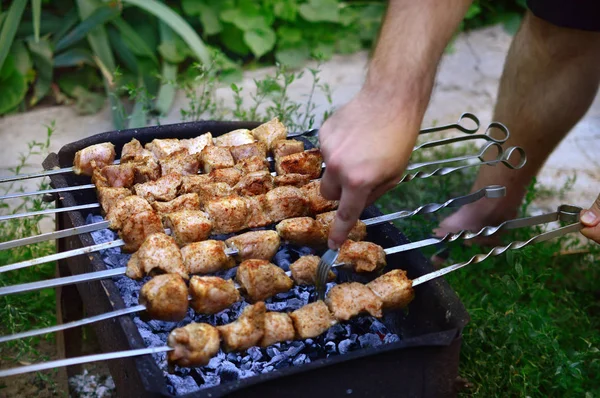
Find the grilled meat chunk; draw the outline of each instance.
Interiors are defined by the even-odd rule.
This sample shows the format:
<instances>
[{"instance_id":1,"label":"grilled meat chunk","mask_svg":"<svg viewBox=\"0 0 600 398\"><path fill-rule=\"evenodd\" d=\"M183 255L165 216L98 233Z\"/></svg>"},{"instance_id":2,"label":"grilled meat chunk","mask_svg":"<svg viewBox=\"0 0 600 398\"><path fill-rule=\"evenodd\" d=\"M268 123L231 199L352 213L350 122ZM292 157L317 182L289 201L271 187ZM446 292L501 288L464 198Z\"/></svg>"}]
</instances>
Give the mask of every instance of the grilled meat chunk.
<instances>
[{"instance_id":1,"label":"grilled meat chunk","mask_svg":"<svg viewBox=\"0 0 600 398\"><path fill-rule=\"evenodd\" d=\"M225 242L228 247L237 250L236 260L240 262L250 259L258 259L270 261L272 259L279 249L280 243L280 238L277 232L270 230L262 230L260 231L252 231L228 238Z\"/></svg>"},{"instance_id":2,"label":"grilled meat chunk","mask_svg":"<svg viewBox=\"0 0 600 398\"><path fill-rule=\"evenodd\" d=\"M181 139L180 141L181 145L187 149L189 154L192 155L201 153L203 149L207 146L213 145L213 140L212 135L210 132L201 135L197 137L190 139Z\"/></svg>"},{"instance_id":3,"label":"grilled meat chunk","mask_svg":"<svg viewBox=\"0 0 600 398\"><path fill-rule=\"evenodd\" d=\"M325 212L327 213L316 214L316 220L322 224L325 236L328 236L332 226L335 219L336 211ZM348 238L350 240L356 241L360 241L364 240L367 234L366 225L359 219L350 232Z\"/></svg>"},{"instance_id":4,"label":"grilled meat chunk","mask_svg":"<svg viewBox=\"0 0 600 398\"><path fill-rule=\"evenodd\" d=\"M227 148L218 146L207 146L202 150L201 155L201 161L204 173L210 173L214 169L219 169L233 167L235 163L231 154Z\"/></svg>"},{"instance_id":5,"label":"grilled meat chunk","mask_svg":"<svg viewBox=\"0 0 600 398\"><path fill-rule=\"evenodd\" d=\"M97 194L99 202L103 210L104 214L107 214L114 205L121 199L132 195L131 191L127 188L97 187Z\"/></svg>"},{"instance_id":6,"label":"grilled meat chunk","mask_svg":"<svg viewBox=\"0 0 600 398\"><path fill-rule=\"evenodd\" d=\"M217 137L213 138L214 145L224 147L232 147L254 143L256 141L249 129L238 129L230 132Z\"/></svg>"},{"instance_id":7,"label":"grilled meat chunk","mask_svg":"<svg viewBox=\"0 0 600 398\"><path fill-rule=\"evenodd\" d=\"M339 203L338 201L330 200L325 199L321 194L321 181L313 181L301 187L301 189L305 194L309 202L309 206L311 214L318 214L334 210L338 207Z\"/></svg>"},{"instance_id":8,"label":"grilled meat chunk","mask_svg":"<svg viewBox=\"0 0 600 398\"><path fill-rule=\"evenodd\" d=\"M285 273L282 269L266 260L258 260L253 259L244 261L240 264L236 274L236 280L246 292L251 301L259 301L273 296L279 293L287 291L292 288L293 282Z\"/></svg>"},{"instance_id":9,"label":"grilled meat chunk","mask_svg":"<svg viewBox=\"0 0 600 398\"><path fill-rule=\"evenodd\" d=\"M288 186L274 188L265 194L266 202L266 209L269 217L274 223L288 218L304 216L307 212L308 205L308 201L304 194L299 188Z\"/></svg>"},{"instance_id":10,"label":"grilled meat chunk","mask_svg":"<svg viewBox=\"0 0 600 398\"><path fill-rule=\"evenodd\" d=\"M264 330L264 334L260 344L261 347L267 347L278 342L282 342L294 340L295 332L291 318L287 313L271 312L266 312L264 321L265 323Z\"/></svg>"},{"instance_id":11,"label":"grilled meat chunk","mask_svg":"<svg viewBox=\"0 0 600 398\"><path fill-rule=\"evenodd\" d=\"M181 195L170 201L166 202L160 202L156 201L151 204L154 209L160 214L166 214L184 210L200 210L200 200L198 194L194 193L190 193Z\"/></svg>"},{"instance_id":12,"label":"grilled meat chunk","mask_svg":"<svg viewBox=\"0 0 600 398\"><path fill-rule=\"evenodd\" d=\"M266 146L268 150L271 150L274 142L279 140L283 140L287 138L287 128L277 119L279 118L275 118L261 125L251 131L253 136L260 142Z\"/></svg>"},{"instance_id":13,"label":"grilled meat chunk","mask_svg":"<svg viewBox=\"0 0 600 398\"><path fill-rule=\"evenodd\" d=\"M122 248L122 252L134 252L139 248L149 235L163 232L163 227L160 218L156 212L152 211L145 211L131 215L124 221L122 229L119 231L119 235L125 244Z\"/></svg>"},{"instance_id":14,"label":"grilled meat chunk","mask_svg":"<svg viewBox=\"0 0 600 398\"><path fill-rule=\"evenodd\" d=\"M355 242L347 239L340 248L338 259L338 263L344 263L352 266L355 272L370 272L379 270L385 267L386 263L386 257L384 249L380 246L374 243L365 241L359 242Z\"/></svg>"},{"instance_id":15,"label":"grilled meat chunk","mask_svg":"<svg viewBox=\"0 0 600 398\"><path fill-rule=\"evenodd\" d=\"M299 188L309 183L310 181L310 176L294 173L289 173L291 174L279 175L274 177L275 186L294 186Z\"/></svg>"},{"instance_id":16,"label":"grilled meat chunk","mask_svg":"<svg viewBox=\"0 0 600 398\"><path fill-rule=\"evenodd\" d=\"M229 148L233 158L236 163L244 159L255 156L261 158L267 158L267 149L264 144L258 142L254 142L250 143L236 146L232 146Z\"/></svg>"},{"instance_id":17,"label":"grilled meat chunk","mask_svg":"<svg viewBox=\"0 0 600 398\"><path fill-rule=\"evenodd\" d=\"M285 139L276 141L272 144L272 150L273 156L276 161L284 156L289 155L295 153L304 152L304 142L297 140L289 140Z\"/></svg>"},{"instance_id":18,"label":"grilled meat chunk","mask_svg":"<svg viewBox=\"0 0 600 398\"><path fill-rule=\"evenodd\" d=\"M92 183L97 187L115 187L113 188L125 187L129 188L133 185L135 176L135 166L127 162L126 164L110 165L94 169L92 176Z\"/></svg>"},{"instance_id":19,"label":"grilled meat chunk","mask_svg":"<svg viewBox=\"0 0 600 398\"><path fill-rule=\"evenodd\" d=\"M109 228L115 230L120 230L127 219L128 219L133 215L144 212L152 212L153 210L151 205L143 198L136 195L128 195L112 203L106 217L107 221L109 221Z\"/></svg>"},{"instance_id":20,"label":"grilled meat chunk","mask_svg":"<svg viewBox=\"0 0 600 398\"><path fill-rule=\"evenodd\" d=\"M213 170L207 175L210 177L211 181L216 183L218 182L225 183L232 187L239 182L242 176L241 171L233 167L228 168L218 169Z\"/></svg>"},{"instance_id":21,"label":"grilled meat chunk","mask_svg":"<svg viewBox=\"0 0 600 398\"><path fill-rule=\"evenodd\" d=\"M255 304L247 306L237 320L231 323L217 327L223 341L223 347L224 351L244 351L253 346L257 346L260 342L264 334L264 323L266 308L264 302L259 302Z\"/></svg>"},{"instance_id":22,"label":"grilled meat chunk","mask_svg":"<svg viewBox=\"0 0 600 398\"><path fill-rule=\"evenodd\" d=\"M374 294L381 298L384 309L398 309L405 308L414 298L414 291L412 287L412 281L406 277L406 271L397 269L386 273L367 284L366 286L372 290Z\"/></svg>"},{"instance_id":23,"label":"grilled meat chunk","mask_svg":"<svg viewBox=\"0 0 600 398\"><path fill-rule=\"evenodd\" d=\"M156 160L152 152L148 150L143 148L141 144L137 139L133 138L130 142L124 145L121 154L121 164L126 163L133 162L135 163L140 162L144 162L149 159Z\"/></svg>"},{"instance_id":24,"label":"grilled meat chunk","mask_svg":"<svg viewBox=\"0 0 600 398\"><path fill-rule=\"evenodd\" d=\"M252 156L241 160L235 164L235 168L241 171L242 175L247 174L252 172L265 171L269 171L269 165L268 161L264 158L256 156Z\"/></svg>"},{"instance_id":25,"label":"grilled meat chunk","mask_svg":"<svg viewBox=\"0 0 600 398\"><path fill-rule=\"evenodd\" d=\"M312 179L316 179L320 177L322 169L323 158L319 149L312 149L305 151L284 156L275 161L275 168L278 175L282 175L290 173L295 173L307 175Z\"/></svg>"},{"instance_id":26,"label":"grilled meat chunk","mask_svg":"<svg viewBox=\"0 0 600 398\"><path fill-rule=\"evenodd\" d=\"M207 203L211 202L211 201L230 197L235 195L233 188L227 184L222 182L215 182L206 184L198 188L196 192L198 193L200 199L201 207L205 207Z\"/></svg>"},{"instance_id":27,"label":"grilled meat chunk","mask_svg":"<svg viewBox=\"0 0 600 398\"><path fill-rule=\"evenodd\" d=\"M304 306L297 310L296 310L289 314L293 322L297 337L301 339L314 338L325 332L332 326L336 324L337 320L331 314L327 306L323 301L320 300Z\"/></svg>"},{"instance_id":28,"label":"grilled meat chunk","mask_svg":"<svg viewBox=\"0 0 600 398\"><path fill-rule=\"evenodd\" d=\"M265 195L258 195L256 196L251 196L243 198L247 206L248 211L247 222L247 227L250 228L262 227L273 223L267 212L267 201Z\"/></svg>"},{"instance_id":29,"label":"grilled meat chunk","mask_svg":"<svg viewBox=\"0 0 600 398\"><path fill-rule=\"evenodd\" d=\"M227 280L218 277L210 276L193 276L190 281L190 285L191 305L195 312L201 314L215 314L229 307L233 304L241 299L240 293L231 279Z\"/></svg>"},{"instance_id":30,"label":"grilled meat chunk","mask_svg":"<svg viewBox=\"0 0 600 398\"><path fill-rule=\"evenodd\" d=\"M305 246L318 247L326 245L328 235L325 234L323 226L316 220L310 217L296 217L283 220L277 224L276 229L278 233L283 240L298 246Z\"/></svg>"},{"instance_id":31,"label":"grilled meat chunk","mask_svg":"<svg viewBox=\"0 0 600 398\"><path fill-rule=\"evenodd\" d=\"M213 232L216 234L225 234L239 231L245 228L248 215L248 209L244 198L238 197L228 197L213 200L206 203L204 209L213 223Z\"/></svg>"},{"instance_id":32,"label":"grilled meat chunk","mask_svg":"<svg viewBox=\"0 0 600 398\"><path fill-rule=\"evenodd\" d=\"M174 322L183 320L186 316L189 305L188 298L188 289L185 282L181 276L176 274L165 274L156 276L142 286L140 290L139 303L146 306L146 311L151 319Z\"/></svg>"},{"instance_id":33,"label":"grilled meat chunk","mask_svg":"<svg viewBox=\"0 0 600 398\"><path fill-rule=\"evenodd\" d=\"M179 190L179 194L190 193L198 193L203 185L213 182L212 178L206 174L200 174L198 175L188 175L182 177L182 183Z\"/></svg>"},{"instance_id":34,"label":"grilled meat chunk","mask_svg":"<svg viewBox=\"0 0 600 398\"><path fill-rule=\"evenodd\" d=\"M337 285L330 289L327 295L326 302L329 309L335 318L342 321L346 321L362 313L367 313L377 318L382 317L382 300L365 285L357 282L350 282Z\"/></svg>"},{"instance_id":35,"label":"grilled meat chunk","mask_svg":"<svg viewBox=\"0 0 600 398\"><path fill-rule=\"evenodd\" d=\"M153 141L145 145L145 148L150 151L151 151L155 158L159 161L176 152L181 151L184 147L181 142L177 139L154 139Z\"/></svg>"},{"instance_id":36,"label":"grilled meat chunk","mask_svg":"<svg viewBox=\"0 0 600 398\"><path fill-rule=\"evenodd\" d=\"M191 274L204 274L213 273L217 271L230 269L235 266L235 262L234 258L226 254L226 246L223 241L213 240L202 241L191 243L181 249L181 254L187 270Z\"/></svg>"},{"instance_id":37,"label":"grilled meat chunk","mask_svg":"<svg viewBox=\"0 0 600 398\"><path fill-rule=\"evenodd\" d=\"M197 210L182 210L170 213L164 216L163 221L165 227L170 229L172 235L179 246L184 246L191 243L206 240L211 234L212 224L204 212Z\"/></svg>"},{"instance_id":38,"label":"grilled meat chunk","mask_svg":"<svg viewBox=\"0 0 600 398\"><path fill-rule=\"evenodd\" d=\"M182 177L178 174L169 174L161 177L157 180L135 185L133 187L135 194L145 199L150 203L157 200L160 201L169 201L176 198L178 190L182 183Z\"/></svg>"},{"instance_id":39,"label":"grilled meat chunk","mask_svg":"<svg viewBox=\"0 0 600 398\"><path fill-rule=\"evenodd\" d=\"M161 171L159 163L153 158L149 158L142 162L131 162L134 166L134 183L139 184L159 179L161 175Z\"/></svg>"},{"instance_id":40,"label":"grilled meat chunk","mask_svg":"<svg viewBox=\"0 0 600 398\"><path fill-rule=\"evenodd\" d=\"M320 259L318 256L310 255L301 257L292 264L291 263L290 268L294 282L299 285L315 285L316 281L316 276L318 265ZM332 271L329 271L327 279L328 282L335 280L336 276Z\"/></svg>"},{"instance_id":41,"label":"grilled meat chunk","mask_svg":"<svg viewBox=\"0 0 600 398\"><path fill-rule=\"evenodd\" d=\"M220 346L220 339L218 330L214 326L204 323L196 323L192 322L186 326L174 329L168 336L167 344L175 350L167 353L168 362L171 366L176 365L184 367L189 367L204 366L208 364L211 358L215 356L219 350Z\"/></svg>"},{"instance_id":42,"label":"grilled meat chunk","mask_svg":"<svg viewBox=\"0 0 600 398\"><path fill-rule=\"evenodd\" d=\"M234 189L239 196L251 196L264 194L273 189L273 176L267 171L259 171L255 172L246 173L235 186Z\"/></svg>"},{"instance_id":43,"label":"grilled meat chunk","mask_svg":"<svg viewBox=\"0 0 600 398\"><path fill-rule=\"evenodd\" d=\"M165 157L159 161L162 176L173 173L183 175L196 175L200 167L200 154L189 154L187 149L183 148L182 150L173 153Z\"/></svg>"},{"instance_id":44,"label":"grilled meat chunk","mask_svg":"<svg viewBox=\"0 0 600 398\"><path fill-rule=\"evenodd\" d=\"M110 143L99 143L101 144L96 144L77 151L74 157L73 168L74 173L78 175L83 175L92 176L94 169L104 167L113 163L116 156L114 145Z\"/></svg>"},{"instance_id":45,"label":"grilled meat chunk","mask_svg":"<svg viewBox=\"0 0 600 398\"><path fill-rule=\"evenodd\" d=\"M139 250L132 255L127 265L127 276L133 279L138 279L146 275L158 275L163 273L170 274L176 274L180 276L185 280L189 279L180 250L173 238L161 232L150 234L139 248Z\"/></svg>"}]
</instances>

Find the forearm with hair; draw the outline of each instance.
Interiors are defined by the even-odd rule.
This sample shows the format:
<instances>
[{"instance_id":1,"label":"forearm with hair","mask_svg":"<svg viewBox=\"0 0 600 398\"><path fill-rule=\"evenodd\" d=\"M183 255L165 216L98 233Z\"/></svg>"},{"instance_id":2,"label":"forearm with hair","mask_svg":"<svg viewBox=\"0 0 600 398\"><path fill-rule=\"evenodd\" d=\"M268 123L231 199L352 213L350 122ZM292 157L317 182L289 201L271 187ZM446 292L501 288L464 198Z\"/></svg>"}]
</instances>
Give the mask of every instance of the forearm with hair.
<instances>
[{"instance_id":1,"label":"forearm with hair","mask_svg":"<svg viewBox=\"0 0 600 398\"><path fill-rule=\"evenodd\" d=\"M388 104L391 111L395 106L410 107L414 106L415 116L422 117L429 101L438 64L447 45L467 10L472 0L390 0L378 41L361 94L378 102Z\"/></svg>"}]
</instances>

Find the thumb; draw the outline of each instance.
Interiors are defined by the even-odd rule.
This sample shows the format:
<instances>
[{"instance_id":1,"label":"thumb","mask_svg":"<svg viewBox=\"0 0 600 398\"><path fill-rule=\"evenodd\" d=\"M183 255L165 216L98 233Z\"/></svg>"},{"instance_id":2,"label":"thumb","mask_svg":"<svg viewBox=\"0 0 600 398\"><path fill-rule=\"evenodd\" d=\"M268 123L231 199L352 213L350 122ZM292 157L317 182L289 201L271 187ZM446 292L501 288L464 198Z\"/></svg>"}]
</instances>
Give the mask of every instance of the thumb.
<instances>
[{"instance_id":1,"label":"thumb","mask_svg":"<svg viewBox=\"0 0 600 398\"><path fill-rule=\"evenodd\" d=\"M600 194L594 202L592 206L588 209L581 212L580 219L581 223L586 227L580 231L581 233L588 238L600 243Z\"/></svg>"}]
</instances>

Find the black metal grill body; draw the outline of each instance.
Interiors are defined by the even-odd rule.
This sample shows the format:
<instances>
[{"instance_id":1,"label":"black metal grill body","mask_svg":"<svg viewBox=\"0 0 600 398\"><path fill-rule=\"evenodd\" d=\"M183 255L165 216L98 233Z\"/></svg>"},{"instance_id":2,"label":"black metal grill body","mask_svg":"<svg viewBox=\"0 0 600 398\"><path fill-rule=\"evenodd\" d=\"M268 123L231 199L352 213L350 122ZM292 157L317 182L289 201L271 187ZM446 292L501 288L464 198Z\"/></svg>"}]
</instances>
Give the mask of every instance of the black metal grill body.
<instances>
[{"instance_id":1,"label":"black metal grill body","mask_svg":"<svg viewBox=\"0 0 600 398\"><path fill-rule=\"evenodd\" d=\"M458 373L462 330L470 318L457 296L444 280L436 280L415 288L416 296L407 311L387 313L383 321L390 331L401 336L401 341L314 361L308 364L283 369L201 390L186 396L205 397L231 396L292 397L322 396L331 397L347 395L365 397L432 397L455 396L454 383ZM258 123L200 121L196 122L108 132L92 136L64 146L58 153L49 155L44 162L44 169L71 166L76 151L93 144L111 141L119 154L124 144L136 137L143 145L155 138L192 138L210 131L215 137L239 128L255 128ZM110 360L108 365L115 382L119 396L130 397L168 396L164 377L151 356ZM130 317L125 316L96 323L92 325L103 352L144 348L144 343L135 324ZM92 316L125 307L116 284L110 279L76 285L87 316ZM388 270L398 268L406 270L410 278L415 278L434 269L418 250L387 256ZM98 252L63 260L58 264L60 269L73 275L107 269ZM409 242L405 236L390 223L369 228L367 240L377 243L385 248ZM59 194L62 199L55 202L62 207L98 202L93 189ZM84 225L88 211L57 213L57 228L61 229ZM87 233L60 240L57 250L64 251L94 244L91 235ZM90 183L90 178L69 173L52 176L51 183L56 188ZM373 205L364 211L363 219L382 214Z\"/></svg>"}]
</instances>

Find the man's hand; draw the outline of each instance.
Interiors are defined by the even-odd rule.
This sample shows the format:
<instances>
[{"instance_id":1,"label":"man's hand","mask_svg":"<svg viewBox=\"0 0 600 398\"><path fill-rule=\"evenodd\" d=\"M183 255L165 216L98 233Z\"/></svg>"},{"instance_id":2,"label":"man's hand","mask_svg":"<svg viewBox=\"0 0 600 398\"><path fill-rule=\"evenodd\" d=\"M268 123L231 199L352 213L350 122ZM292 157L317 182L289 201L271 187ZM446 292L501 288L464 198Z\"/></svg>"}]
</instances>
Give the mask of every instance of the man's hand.
<instances>
[{"instance_id":1,"label":"man's hand","mask_svg":"<svg viewBox=\"0 0 600 398\"><path fill-rule=\"evenodd\" d=\"M365 207L393 187L401 178L415 143L422 116L421 111L413 111L409 105L403 108L401 104L381 103L377 96L371 96L363 91L353 100L333 115L322 127L319 133L320 145L326 165L321 185L322 194L325 198L340 201L334 225L329 237L329 248L338 248L344 241Z\"/></svg>"},{"instance_id":2,"label":"man's hand","mask_svg":"<svg viewBox=\"0 0 600 398\"><path fill-rule=\"evenodd\" d=\"M593 240L598 243L600 243L600 195L599 195L589 210L583 210L580 217L580 221L585 225L585 228L581 230L581 233L588 238Z\"/></svg>"}]
</instances>

